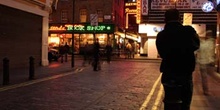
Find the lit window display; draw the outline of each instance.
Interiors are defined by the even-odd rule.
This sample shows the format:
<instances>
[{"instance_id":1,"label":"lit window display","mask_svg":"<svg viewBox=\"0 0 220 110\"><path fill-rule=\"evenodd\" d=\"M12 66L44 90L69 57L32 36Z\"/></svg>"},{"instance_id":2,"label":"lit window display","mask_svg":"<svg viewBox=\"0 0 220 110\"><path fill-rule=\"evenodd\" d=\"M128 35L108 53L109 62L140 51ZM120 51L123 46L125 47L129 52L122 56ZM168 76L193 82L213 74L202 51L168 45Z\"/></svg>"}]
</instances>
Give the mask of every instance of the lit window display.
<instances>
[{"instance_id":1,"label":"lit window display","mask_svg":"<svg viewBox=\"0 0 220 110\"><path fill-rule=\"evenodd\" d=\"M53 48L57 48L58 47L63 46L67 43L71 48L72 46L72 38L74 38L73 43L74 41L74 53L79 54L81 54L86 43L90 44L91 46L94 42L94 39L98 38L99 40L100 46L104 48L109 40L109 42L114 43L113 39L114 29L112 24L100 24L100 25L95 27L88 24L54 24L49 27L49 35L48 39L49 47ZM74 36L74 37L71 36L75 35Z\"/></svg>"}]
</instances>

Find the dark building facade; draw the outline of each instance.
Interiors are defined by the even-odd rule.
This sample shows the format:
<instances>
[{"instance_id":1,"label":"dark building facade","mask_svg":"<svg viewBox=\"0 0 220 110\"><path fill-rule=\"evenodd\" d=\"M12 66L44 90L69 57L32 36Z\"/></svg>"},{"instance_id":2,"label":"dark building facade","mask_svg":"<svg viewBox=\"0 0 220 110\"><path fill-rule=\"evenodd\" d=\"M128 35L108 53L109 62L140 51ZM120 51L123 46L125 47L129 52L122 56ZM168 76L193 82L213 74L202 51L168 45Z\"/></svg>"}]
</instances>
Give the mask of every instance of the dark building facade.
<instances>
[{"instance_id":1,"label":"dark building facade","mask_svg":"<svg viewBox=\"0 0 220 110\"><path fill-rule=\"evenodd\" d=\"M31 56L34 57L36 66L44 65L48 65L47 54L47 45L44 45L47 40L46 35L48 31L48 20L45 18L48 18L48 12L49 11L42 7L49 7L49 4L47 5L45 0L39 0L34 2L30 2L26 1L21 2L13 0L1 0L0 3L0 55L0 59L2 62L5 57L9 60L9 67L10 69L17 68L22 68L29 67L29 59ZM0 63L0 70L4 69L3 68L3 63Z\"/></svg>"}]
</instances>

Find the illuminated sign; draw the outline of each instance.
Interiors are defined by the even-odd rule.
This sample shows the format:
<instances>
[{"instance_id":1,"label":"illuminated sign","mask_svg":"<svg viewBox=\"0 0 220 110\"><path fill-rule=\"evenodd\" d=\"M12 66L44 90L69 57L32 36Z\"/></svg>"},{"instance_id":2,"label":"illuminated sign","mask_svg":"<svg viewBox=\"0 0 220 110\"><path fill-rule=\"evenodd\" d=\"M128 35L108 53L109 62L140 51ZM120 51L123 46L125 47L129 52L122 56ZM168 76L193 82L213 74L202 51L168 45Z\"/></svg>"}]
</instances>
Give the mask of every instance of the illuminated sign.
<instances>
[{"instance_id":1,"label":"illuminated sign","mask_svg":"<svg viewBox=\"0 0 220 110\"><path fill-rule=\"evenodd\" d=\"M98 33L114 33L114 25L112 24L102 24L100 22L98 26L92 26L89 24L68 24L52 25L49 27L49 31L52 32L60 32L75 33L95 33L93 32Z\"/></svg>"},{"instance_id":2,"label":"illuminated sign","mask_svg":"<svg viewBox=\"0 0 220 110\"><path fill-rule=\"evenodd\" d=\"M138 5L134 2L130 3L125 3L125 6L134 6Z\"/></svg>"},{"instance_id":3,"label":"illuminated sign","mask_svg":"<svg viewBox=\"0 0 220 110\"><path fill-rule=\"evenodd\" d=\"M125 11L126 13L130 13L131 15L131 13L136 14L137 12L137 10L136 9L132 9L126 8Z\"/></svg>"},{"instance_id":4,"label":"illuminated sign","mask_svg":"<svg viewBox=\"0 0 220 110\"><path fill-rule=\"evenodd\" d=\"M184 13L183 16L183 25L192 25L193 14L191 13Z\"/></svg>"},{"instance_id":5,"label":"illuminated sign","mask_svg":"<svg viewBox=\"0 0 220 110\"><path fill-rule=\"evenodd\" d=\"M139 24L140 24L141 20L141 0L137 0L137 6L136 11L137 9L136 18L136 23Z\"/></svg>"},{"instance_id":6,"label":"illuminated sign","mask_svg":"<svg viewBox=\"0 0 220 110\"><path fill-rule=\"evenodd\" d=\"M205 12L211 12L214 8L214 4L212 2L209 1L205 2L202 6L202 10Z\"/></svg>"},{"instance_id":7,"label":"illuminated sign","mask_svg":"<svg viewBox=\"0 0 220 110\"><path fill-rule=\"evenodd\" d=\"M214 3L214 5L216 5L215 2L217 1L217 4L219 0L151 0L149 3L152 5L150 5L152 10L161 10L161 9L163 10L172 8L183 9L187 9L185 10L192 9L202 9L203 5L204 6L203 4L208 1L210 1ZM206 8L205 6L205 10L208 10L206 9L207 7ZM142 1L146 1L145 0L142 0ZM146 0L147 1L148 1L150 0ZM207 4L205 5L207 6Z\"/></svg>"}]
</instances>

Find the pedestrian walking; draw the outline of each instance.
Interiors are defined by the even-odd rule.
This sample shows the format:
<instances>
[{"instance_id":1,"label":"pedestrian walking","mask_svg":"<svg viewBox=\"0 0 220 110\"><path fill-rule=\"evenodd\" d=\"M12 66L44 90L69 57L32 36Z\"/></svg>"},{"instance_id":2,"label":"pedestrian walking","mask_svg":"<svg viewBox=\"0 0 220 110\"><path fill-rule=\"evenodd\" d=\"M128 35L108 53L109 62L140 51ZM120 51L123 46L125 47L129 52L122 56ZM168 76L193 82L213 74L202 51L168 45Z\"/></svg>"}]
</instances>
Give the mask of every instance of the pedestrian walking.
<instances>
[{"instance_id":1,"label":"pedestrian walking","mask_svg":"<svg viewBox=\"0 0 220 110\"><path fill-rule=\"evenodd\" d=\"M192 26L183 26L180 22L180 18L181 18L178 10L176 9L168 9L165 13L165 25L164 30L163 30L157 34L156 42L156 46L159 54L162 60L160 68L162 75L161 81L163 85L165 93L164 102L164 110L190 110L190 106L192 98L193 91L193 87L192 74L195 68L195 57L194 52L198 49L200 44L198 35Z\"/></svg>"},{"instance_id":2,"label":"pedestrian walking","mask_svg":"<svg viewBox=\"0 0 220 110\"><path fill-rule=\"evenodd\" d=\"M197 61L199 65L200 71L202 82L203 91L204 95L209 95L210 93L209 94L208 80L207 75L211 75L214 74L215 62L215 39L210 35L212 32L213 31L208 31L207 34L208 34L207 36L200 39L200 47L198 51L197 52Z\"/></svg>"},{"instance_id":3,"label":"pedestrian walking","mask_svg":"<svg viewBox=\"0 0 220 110\"><path fill-rule=\"evenodd\" d=\"M68 44L67 46L67 41L64 46L64 50L65 58L65 62L67 62L67 60L69 49L70 48Z\"/></svg>"},{"instance_id":4,"label":"pedestrian walking","mask_svg":"<svg viewBox=\"0 0 220 110\"><path fill-rule=\"evenodd\" d=\"M110 43L108 42L105 48L107 60L107 63L110 63L111 59L112 51L112 47Z\"/></svg>"},{"instance_id":5,"label":"pedestrian walking","mask_svg":"<svg viewBox=\"0 0 220 110\"><path fill-rule=\"evenodd\" d=\"M126 49L125 50L127 55L126 56L129 60L131 57L132 51L132 47L130 43L126 43Z\"/></svg>"},{"instance_id":6,"label":"pedestrian walking","mask_svg":"<svg viewBox=\"0 0 220 110\"><path fill-rule=\"evenodd\" d=\"M100 66L99 62L100 64L99 60L100 54L100 49L99 51L100 47L99 41L98 37L94 43L94 63L93 61L94 65L93 63L93 69L94 71L98 71L98 69L101 69L97 67Z\"/></svg>"},{"instance_id":7,"label":"pedestrian walking","mask_svg":"<svg viewBox=\"0 0 220 110\"><path fill-rule=\"evenodd\" d=\"M84 67L88 59L88 54L89 50L88 46L88 42L86 42L86 43L83 50L83 56L84 60L83 58L83 64L82 64Z\"/></svg>"}]
</instances>

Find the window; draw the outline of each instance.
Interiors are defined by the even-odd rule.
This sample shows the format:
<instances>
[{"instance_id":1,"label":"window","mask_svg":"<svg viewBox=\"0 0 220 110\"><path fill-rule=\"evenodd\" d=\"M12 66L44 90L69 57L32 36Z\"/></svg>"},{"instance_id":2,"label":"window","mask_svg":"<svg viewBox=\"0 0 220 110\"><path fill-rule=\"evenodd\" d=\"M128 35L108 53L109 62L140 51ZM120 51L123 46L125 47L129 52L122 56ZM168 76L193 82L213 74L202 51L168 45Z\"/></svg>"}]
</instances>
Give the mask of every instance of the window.
<instances>
[{"instance_id":1,"label":"window","mask_svg":"<svg viewBox=\"0 0 220 110\"><path fill-rule=\"evenodd\" d=\"M80 22L86 22L87 20L86 21L87 17L87 10L85 9L80 9Z\"/></svg>"},{"instance_id":2,"label":"window","mask_svg":"<svg viewBox=\"0 0 220 110\"><path fill-rule=\"evenodd\" d=\"M49 17L49 22L52 22L53 20L53 18L51 14Z\"/></svg>"},{"instance_id":3,"label":"window","mask_svg":"<svg viewBox=\"0 0 220 110\"><path fill-rule=\"evenodd\" d=\"M103 22L103 11L101 10L97 10L98 18L98 22Z\"/></svg>"},{"instance_id":4,"label":"window","mask_svg":"<svg viewBox=\"0 0 220 110\"><path fill-rule=\"evenodd\" d=\"M61 22L63 23L67 23L68 21L68 11L66 10L62 10L61 13Z\"/></svg>"}]
</instances>

